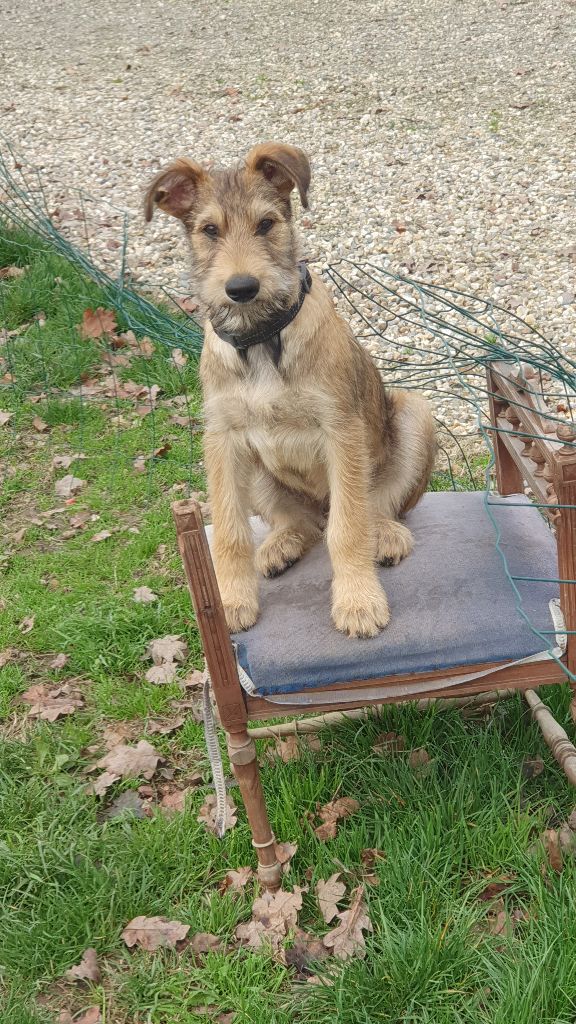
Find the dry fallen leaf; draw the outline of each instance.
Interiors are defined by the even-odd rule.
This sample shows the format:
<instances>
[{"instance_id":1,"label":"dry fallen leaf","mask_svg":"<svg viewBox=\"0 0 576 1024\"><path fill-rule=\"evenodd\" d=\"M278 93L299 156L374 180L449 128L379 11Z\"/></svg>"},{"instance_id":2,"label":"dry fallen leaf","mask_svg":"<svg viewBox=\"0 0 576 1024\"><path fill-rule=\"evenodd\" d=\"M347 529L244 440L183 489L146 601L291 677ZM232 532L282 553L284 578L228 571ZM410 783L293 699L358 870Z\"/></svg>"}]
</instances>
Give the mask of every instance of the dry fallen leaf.
<instances>
[{"instance_id":1,"label":"dry fallen leaf","mask_svg":"<svg viewBox=\"0 0 576 1024\"><path fill-rule=\"evenodd\" d=\"M137 473L142 473L146 472L146 460L144 456L139 456L133 460L133 467Z\"/></svg>"},{"instance_id":2,"label":"dry fallen leaf","mask_svg":"<svg viewBox=\"0 0 576 1024\"><path fill-rule=\"evenodd\" d=\"M183 812L185 809L186 798L192 791L191 786L186 788L163 794L159 807L165 812L170 813Z\"/></svg>"},{"instance_id":3,"label":"dry fallen leaf","mask_svg":"<svg viewBox=\"0 0 576 1024\"><path fill-rule=\"evenodd\" d=\"M286 966L296 969L296 979L311 981L311 965L316 964L326 959L329 955L328 949L324 945L321 938L307 933L297 928L293 945L288 949L282 951L282 960Z\"/></svg>"},{"instance_id":4,"label":"dry fallen leaf","mask_svg":"<svg viewBox=\"0 0 576 1024\"><path fill-rule=\"evenodd\" d=\"M72 1017L69 1011L65 1010L61 1011L58 1018L58 1024L101 1024L102 1020L101 1012L98 1006L93 1006L78 1016Z\"/></svg>"},{"instance_id":5,"label":"dry fallen leaf","mask_svg":"<svg viewBox=\"0 0 576 1024\"><path fill-rule=\"evenodd\" d=\"M323 824L314 829L317 838L323 841L335 837L337 830L337 821L356 812L360 806L359 802L353 798L343 797L332 801L320 808L318 814Z\"/></svg>"},{"instance_id":6,"label":"dry fallen leaf","mask_svg":"<svg viewBox=\"0 0 576 1024\"><path fill-rule=\"evenodd\" d=\"M187 427L195 423L195 419L193 417L180 415L172 415L168 421L168 424L181 427Z\"/></svg>"},{"instance_id":7,"label":"dry fallen leaf","mask_svg":"<svg viewBox=\"0 0 576 1024\"><path fill-rule=\"evenodd\" d=\"M35 623L35 616L26 616L19 624L18 628L22 634L26 634L30 632L33 628Z\"/></svg>"},{"instance_id":8,"label":"dry fallen leaf","mask_svg":"<svg viewBox=\"0 0 576 1024\"><path fill-rule=\"evenodd\" d=\"M111 784L121 778L135 778L142 777L146 779L152 778L161 757L150 743L144 740L140 740L135 747L121 743L115 746L89 770L94 770L101 768L105 770L94 783L93 790L96 795L102 795Z\"/></svg>"},{"instance_id":9,"label":"dry fallen leaf","mask_svg":"<svg viewBox=\"0 0 576 1024\"><path fill-rule=\"evenodd\" d=\"M267 944L271 945L273 949L279 949L288 931L296 926L298 913L302 906L302 894L303 890L296 886L292 893L282 890L275 893L266 892L254 901L252 920L237 927L236 935L244 944L257 949Z\"/></svg>"},{"instance_id":10,"label":"dry fallen leaf","mask_svg":"<svg viewBox=\"0 0 576 1024\"><path fill-rule=\"evenodd\" d=\"M300 758L300 750L297 736L289 736L285 739L277 738L275 742L275 752L281 759L283 761L287 763Z\"/></svg>"},{"instance_id":11,"label":"dry fallen leaf","mask_svg":"<svg viewBox=\"0 0 576 1024\"><path fill-rule=\"evenodd\" d=\"M547 829L543 834L543 841L550 865L553 871L559 874L563 871L563 860L562 851L560 845L559 832L553 829Z\"/></svg>"},{"instance_id":12,"label":"dry fallen leaf","mask_svg":"<svg viewBox=\"0 0 576 1024\"><path fill-rule=\"evenodd\" d=\"M86 485L86 481L69 474L55 482L55 492L57 496L67 499L78 493Z\"/></svg>"},{"instance_id":13,"label":"dry fallen leaf","mask_svg":"<svg viewBox=\"0 0 576 1024\"><path fill-rule=\"evenodd\" d=\"M0 668L4 667L7 663L14 659L17 653L16 649L12 648L8 648L0 652Z\"/></svg>"},{"instance_id":14,"label":"dry fallen leaf","mask_svg":"<svg viewBox=\"0 0 576 1024\"><path fill-rule=\"evenodd\" d=\"M49 664L50 668L58 670L62 668L66 665L69 660L69 656L63 653L58 653L55 657Z\"/></svg>"},{"instance_id":15,"label":"dry fallen leaf","mask_svg":"<svg viewBox=\"0 0 576 1024\"><path fill-rule=\"evenodd\" d=\"M499 910L496 914L487 918L487 929L489 933L496 936L503 935L508 938L512 937L513 931L513 925L509 915L506 910Z\"/></svg>"},{"instance_id":16,"label":"dry fallen leaf","mask_svg":"<svg viewBox=\"0 0 576 1024\"><path fill-rule=\"evenodd\" d=\"M32 419L32 424L36 431L41 433L45 433L49 431L49 427L47 423L38 416L37 416Z\"/></svg>"},{"instance_id":17,"label":"dry fallen leaf","mask_svg":"<svg viewBox=\"0 0 576 1024\"><path fill-rule=\"evenodd\" d=\"M160 665L153 665L145 674L146 680L156 685L167 684L171 683L174 679L177 671L177 666L175 662L166 662Z\"/></svg>"},{"instance_id":18,"label":"dry fallen leaf","mask_svg":"<svg viewBox=\"0 0 576 1024\"><path fill-rule=\"evenodd\" d=\"M104 810L101 817L105 820L113 820L118 817L128 814L140 819L145 818L146 814L147 806L141 798L138 793L133 790L127 790L122 793Z\"/></svg>"},{"instance_id":19,"label":"dry fallen leaf","mask_svg":"<svg viewBox=\"0 0 576 1024\"><path fill-rule=\"evenodd\" d=\"M216 832L216 798L215 794L209 794L206 799L200 810L197 820L199 823L204 824L209 831ZM237 823L237 807L228 793L226 799L227 804L224 828L224 832L228 831L234 827Z\"/></svg>"},{"instance_id":20,"label":"dry fallen leaf","mask_svg":"<svg viewBox=\"0 0 576 1024\"><path fill-rule=\"evenodd\" d=\"M30 705L29 715L52 723L62 716L74 713L78 708L82 707L84 702L80 693L68 684L59 687L51 688L45 684L35 684L22 694L21 699Z\"/></svg>"},{"instance_id":21,"label":"dry fallen leaf","mask_svg":"<svg viewBox=\"0 0 576 1024\"><path fill-rule=\"evenodd\" d=\"M283 873L287 873L289 871L290 863L298 848L298 844L286 843L275 843L275 848L276 858L282 867Z\"/></svg>"},{"instance_id":22,"label":"dry fallen leaf","mask_svg":"<svg viewBox=\"0 0 576 1024\"><path fill-rule=\"evenodd\" d=\"M314 829L314 833L319 840L324 842L335 837L337 833L337 821L333 820L324 823Z\"/></svg>"},{"instance_id":23,"label":"dry fallen leaf","mask_svg":"<svg viewBox=\"0 0 576 1024\"><path fill-rule=\"evenodd\" d=\"M357 812L360 807L359 801L353 798L347 797L342 797L336 799L321 807L318 814L322 821L330 821L345 818Z\"/></svg>"},{"instance_id":24,"label":"dry fallen leaf","mask_svg":"<svg viewBox=\"0 0 576 1024\"><path fill-rule=\"evenodd\" d=\"M344 883L339 881L340 873L335 873L329 877L327 881L320 879L315 888L319 908L325 923L329 924L338 913L338 903L343 897L346 891L346 887Z\"/></svg>"},{"instance_id":25,"label":"dry fallen leaf","mask_svg":"<svg viewBox=\"0 0 576 1024\"><path fill-rule=\"evenodd\" d=\"M363 899L364 891L363 887L359 886L352 892L350 908L338 914L340 920L339 925L323 937L323 942L326 947L332 949L335 956L340 959L345 960L354 955L365 956L365 942L363 932L373 930Z\"/></svg>"},{"instance_id":26,"label":"dry fallen leaf","mask_svg":"<svg viewBox=\"0 0 576 1024\"><path fill-rule=\"evenodd\" d=\"M188 361L188 357L180 348L172 349L172 360L177 368L181 368L185 367Z\"/></svg>"},{"instance_id":27,"label":"dry fallen leaf","mask_svg":"<svg viewBox=\"0 0 576 1024\"><path fill-rule=\"evenodd\" d=\"M247 883L253 876L253 871L251 867L242 867L236 870L230 870L225 876L219 887L220 894L229 891L242 891L245 887Z\"/></svg>"},{"instance_id":28,"label":"dry fallen leaf","mask_svg":"<svg viewBox=\"0 0 576 1024\"><path fill-rule=\"evenodd\" d=\"M152 658L155 664L159 665L166 661L175 661L184 662L187 652L187 646L186 642L182 640L180 635L167 635L150 642L146 650L146 656Z\"/></svg>"},{"instance_id":29,"label":"dry fallen leaf","mask_svg":"<svg viewBox=\"0 0 576 1024\"><path fill-rule=\"evenodd\" d=\"M73 981L91 981L95 983L99 982L101 976L97 956L97 951L91 947L86 949L79 964L71 968L65 972L64 978Z\"/></svg>"},{"instance_id":30,"label":"dry fallen leaf","mask_svg":"<svg viewBox=\"0 0 576 1024\"><path fill-rule=\"evenodd\" d=\"M149 720L146 727L147 733L151 734L168 735L180 728L186 723L186 718L183 716L163 722L159 720Z\"/></svg>"},{"instance_id":31,"label":"dry fallen leaf","mask_svg":"<svg viewBox=\"0 0 576 1024\"><path fill-rule=\"evenodd\" d=\"M112 535L111 531L106 530L102 530L92 536L90 539L92 543L98 543L109 539Z\"/></svg>"},{"instance_id":32,"label":"dry fallen leaf","mask_svg":"<svg viewBox=\"0 0 576 1024\"><path fill-rule=\"evenodd\" d=\"M376 739L375 743L372 745L372 749L375 753L384 755L389 754L394 754L404 750L405 746L405 738L395 732L381 733Z\"/></svg>"},{"instance_id":33,"label":"dry fallen leaf","mask_svg":"<svg viewBox=\"0 0 576 1024\"><path fill-rule=\"evenodd\" d=\"M528 758L523 761L521 768L522 776L526 779L530 779L538 776L543 773L545 767L542 758L538 757L536 758Z\"/></svg>"},{"instance_id":34,"label":"dry fallen leaf","mask_svg":"<svg viewBox=\"0 0 576 1024\"><path fill-rule=\"evenodd\" d=\"M91 338L95 339L99 338L104 334L110 334L115 332L116 328L116 322L115 315L113 311L99 307L95 310L87 308L84 312L79 331L82 338L87 339Z\"/></svg>"},{"instance_id":35,"label":"dry fallen leaf","mask_svg":"<svg viewBox=\"0 0 576 1024\"><path fill-rule=\"evenodd\" d=\"M25 268L13 265L9 266L0 268L0 279L5 279L16 278L22 276L25 272Z\"/></svg>"},{"instance_id":36,"label":"dry fallen leaf","mask_svg":"<svg viewBox=\"0 0 576 1024\"><path fill-rule=\"evenodd\" d=\"M163 917L149 917L141 916L133 919L122 932L122 937L127 946L131 948L137 945L147 951L154 951L162 947L176 949L177 943L185 939L190 927Z\"/></svg>"},{"instance_id":37,"label":"dry fallen leaf","mask_svg":"<svg viewBox=\"0 0 576 1024\"><path fill-rule=\"evenodd\" d=\"M152 603L158 599L158 597L148 586L142 586L134 589L133 594L133 598L134 602L143 604Z\"/></svg>"},{"instance_id":38,"label":"dry fallen leaf","mask_svg":"<svg viewBox=\"0 0 576 1024\"><path fill-rule=\"evenodd\" d=\"M223 949L223 944L221 939L217 936L211 933L200 932L193 935L188 942L188 947L193 953L202 954L215 951L219 951Z\"/></svg>"},{"instance_id":39,"label":"dry fallen leaf","mask_svg":"<svg viewBox=\"0 0 576 1024\"><path fill-rule=\"evenodd\" d=\"M59 455L55 455L52 460L52 467L55 469L68 469L74 460L73 456Z\"/></svg>"},{"instance_id":40,"label":"dry fallen leaf","mask_svg":"<svg viewBox=\"0 0 576 1024\"><path fill-rule=\"evenodd\" d=\"M408 759L409 766L413 769L417 769L422 768L430 762L431 758L427 751L423 748L416 748L410 752Z\"/></svg>"},{"instance_id":41,"label":"dry fallen leaf","mask_svg":"<svg viewBox=\"0 0 576 1024\"><path fill-rule=\"evenodd\" d=\"M81 453L74 453L71 455L57 455L52 458L52 468L57 469L67 469L74 461L87 459L85 455Z\"/></svg>"},{"instance_id":42,"label":"dry fallen leaf","mask_svg":"<svg viewBox=\"0 0 576 1024\"><path fill-rule=\"evenodd\" d=\"M0 426L6 425L10 420L13 416L13 413L8 412L0 409Z\"/></svg>"}]
</instances>

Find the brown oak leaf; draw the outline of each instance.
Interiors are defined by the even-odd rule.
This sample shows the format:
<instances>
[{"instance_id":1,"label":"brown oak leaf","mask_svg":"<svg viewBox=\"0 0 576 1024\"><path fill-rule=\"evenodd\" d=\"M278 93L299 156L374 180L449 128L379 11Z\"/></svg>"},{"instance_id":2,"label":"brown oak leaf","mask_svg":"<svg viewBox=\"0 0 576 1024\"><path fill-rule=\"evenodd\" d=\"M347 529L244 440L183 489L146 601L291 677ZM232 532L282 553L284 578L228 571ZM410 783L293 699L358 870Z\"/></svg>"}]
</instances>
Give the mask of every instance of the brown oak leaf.
<instances>
[{"instance_id":1,"label":"brown oak leaf","mask_svg":"<svg viewBox=\"0 0 576 1024\"><path fill-rule=\"evenodd\" d=\"M292 893L284 890L275 893L265 892L253 902L253 919L245 924L240 924L236 930L236 936L246 945L256 948L269 944L274 949L278 950L282 944L284 938L290 929L296 927L298 913L302 906L302 896L303 890L296 886Z\"/></svg>"},{"instance_id":2,"label":"brown oak leaf","mask_svg":"<svg viewBox=\"0 0 576 1024\"><path fill-rule=\"evenodd\" d=\"M182 368L186 366L188 361L188 356L179 348L174 348L171 353L173 362L177 368Z\"/></svg>"},{"instance_id":3,"label":"brown oak leaf","mask_svg":"<svg viewBox=\"0 0 576 1024\"><path fill-rule=\"evenodd\" d=\"M334 873L325 881L320 879L315 887L319 908L325 923L329 924L338 913L338 903L343 897L346 891L346 887L344 883L339 881L340 873Z\"/></svg>"},{"instance_id":4,"label":"brown oak leaf","mask_svg":"<svg viewBox=\"0 0 576 1024\"><path fill-rule=\"evenodd\" d=\"M89 947L85 951L79 964L74 966L65 972L64 979L74 981L91 981L95 983L99 982L101 974L98 963L97 953L96 949Z\"/></svg>"},{"instance_id":5,"label":"brown oak leaf","mask_svg":"<svg viewBox=\"0 0 576 1024\"><path fill-rule=\"evenodd\" d=\"M253 869L248 866L237 869L228 871L224 878L220 884L219 889L221 893L228 891L242 891L248 882L253 876Z\"/></svg>"},{"instance_id":6,"label":"brown oak leaf","mask_svg":"<svg viewBox=\"0 0 576 1024\"><path fill-rule=\"evenodd\" d=\"M69 474L55 482L55 492L57 496L67 499L80 492L86 484L86 481L75 477L71 474Z\"/></svg>"},{"instance_id":7,"label":"brown oak leaf","mask_svg":"<svg viewBox=\"0 0 576 1024\"><path fill-rule=\"evenodd\" d=\"M50 429L48 424L38 416L37 416L32 419L32 424L35 430L41 433L47 433Z\"/></svg>"},{"instance_id":8,"label":"brown oak leaf","mask_svg":"<svg viewBox=\"0 0 576 1024\"><path fill-rule=\"evenodd\" d=\"M31 717L36 717L46 721L53 722L64 715L70 715L83 705L83 700L79 692L73 689L67 684L54 688L50 688L45 684L35 684L22 694L22 699L31 705L29 712Z\"/></svg>"},{"instance_id":9,"label":"brown oak leaf","mask_svg":"<svg viewBox=\"0 0 576 1024\"><path fill-rule=\"evenodd\" d=\"M125 928L122 933L122 937L127 946L131 948L137 945L147 951L154 951L162 947L174 949L178 943L185 939L191 926L175 921L171 921L164 917L150 917L140 916L134 918Z\"/></svg>"},{"instance_id":10,"label":"brown oak leaf","mask_svg":"<svg viewBox=\"0 0 576 1024\"><path fill-rule=\"evenodd\" d=\"M142 586L134 589L133 594L133 598L134 602L143 604L152 603L158 599L158 597L148 586Z\"/></svg>"},{"instance_id":11,"label":"brown oak leaf","mask_svg":"<svg viewBox=\"0 0 576 1024\"><path fill-rule=\"evenodd\" d=\"M69 660L69 656L63 653L58 653L54 658L49 664L50 668L58 670L62 669L67 663Z\"/></svg>"},{"instance_id":12,"label":"brown oak leaf","mask_svg":"<svg viewBox=\"0 0 576 1024\"><path fill-rule=\"evenodd\" d=\"M282 866L283 873L288 872L291 861L297 851L298 845L294 843L275 843L275 851L277 860Z\"/></svg>"},{"instance_id":13,"label":"brown oak leaf","mask_svg":"<svg viewBox=\"0 0 576 1024\"><path fill-rule=\"evenodd\" d=\"M563 867L563 861L562 850L560 844L559 832L553 829L547 829L543 834L543 841L550 865L553 871L558 874L562 873Z\"/></svg>"},{"instance_id":14,"label":"brown oak leaf","mask_svg":"<svg viewBox=\"0 0 576 1024\"><path fill-rule=\"evenodd\" d=\"M355 955L362 957L365 955L365 946L364 931L372 931L372 925L363 900L364 892L363 886L359 886L351 893L351 901L349 909L338 914L340 921L338 925L323 938L323 942L326 947L332 949L335 956L340 959L345 960Z\"/></svg>"},{"instance_id":15,"label":"brown oak leaf","mask_svg":"<svg viewBox=\"0 0 576 1024\"><path fill-rule=\"evenodd\" d=\"M155 664L159 665L167 661L175 661L184 662L187 652L187 644L182 639L180 635L167 635L150 642L146 650L146 656L151 657Z\"/></svg>"},{"instance_id":16,"label":"brown oak leaf","mask_svg":"<svg viewBox=\"0 0 576 1024\"><path fill-rule=\"evenodd\" d=\"M315 835L319 840L324 842L335 837L337 833L337 821L333 820L324 823L314 829Z\"/></svg>"},{"instance_id":17,"label":"brown oak leaf","mask_svg":"<svg viewBox=\"0 0 576 1024\"><path fill-rule=\"evenodd\" d=\"M180 790L176 790L164 794L160 802L160 808L165 812L170 814L184 811L187 797L192 790L190 786Z\"/></svg>"},{"instance_id":18,"label":"brown oak leaf","mask_svg":"<svg viewBox=\"0 0 576 1024\"><path fill-rule=\"evenodd\" d=\"M111 748L109 752L94 765L90 770L105 769L104 773L94 782L94 792L98 795L102 795L111 784L121 778L135 778L142 777L149 780L154 774L161 756L157 752L152 745L145 740L140 740L135 747L121 743Z\"/></svg>"},{"instance_id":19,"label":"brown oak leaf","mask_svg":"<svg viewBox=\"0 0 576 1024\"><path fill-rule=\"evenodd\" d=\"M208 830L216 833L216 798L215 794L209 794L199 812L197 819L198 822L205 825ZM228 793L226 799L227 804L224 828L225 833L237 825L237 807Z\"/></svg>"},{"instance_id":20,"label":"brown oak leaf","mask_svg":"<svg viewBox=\"0 0 576 1024\"><path fill-rule=\"evenodd\" d=\"M317 814L323 822L335 821L347 817L357 812L360 807L359 801L353 798L347 797L342 797L336 799L321 807Z\"/></svg>"},{"instance_id":21,"label":"brown oak leaf","mask_svg":"<svg viewBox=\"0 0 576 1024\"><path fill-rule=\"evenodd\" d=\"M421 769L425 766L428 765L431 759L427 751L423 748L416 748L410 752L408 759L409 766L413 769Z\"/></svg>"},{"instance_id":22,"label":"brown oak leaf","mask_svg":"<svg viewBox=\"0 0 576 1024\"><path fill-rule=\"evenodd\" d=\"M190 939L188 945L192 952L202 954L214 951L218 951L223 949L223 944L221 939L217 936L211 933L200 932L193 935Z\"/></svg>"},{"instance_id":23,"label":"brown oak leaf","mask_svg":"<svg viewBox=\"0 0 576 1024\"><path fill-rule=\"evenodd\" d=\"M98 543L109 539L112 535L111 531L106 530L102 530L92 536L90 539L92 543Z\"/></svg>"},{"instance_id":24,"label":"brown oak leaf","mask_svg":"<svg viewBox=\"0 0 576 1024\"><path fill-rule=\"evenodd\" d=\"M405 738L395 732L381 733L376 739L375 743L372 745L372 749L375 753L384 755L397 753L404 750L405 744Z\"/></svg>"},{"instance_id":25,"label":"brown oak leaf","mask_svg":"<svg viewBox=\"0 0 576 1024\"><path fill-rule=\"evenodd\" d=\"M328 950L324 945L321 939L298 928L295 934L294 943L290 948L282 951L282 960L286 966L295 968L297 978L307 980L312 973L311 966L323 961L330 955Z\"/></svg>"},{"instance_id":26,"label":"brown oak leaf","mask_svg":"<svg viewBox=\"0 0 576 1024\"><path fill-rule=\"evenodd\" d=\"M115 315L113 311L99 307L94 310L90 308L85 309L79 331L80 334L83 339L96 339L102 337L103 334L111 334L115 332L117 326Z\"/></svg>"},{"instance_id":27,"label":"brown oak leaf","mask_svg":"<svg viewBox=\"0 0 576 1024\"><path fill-rule=\"evenodd\" d=\"M101 1024L102 1020L101 1012L99 1006L92 1006L78 1016L73 1017L68 1010L62 1010L58 1017L58 1024Z\"/></svg>"}]
</instances>

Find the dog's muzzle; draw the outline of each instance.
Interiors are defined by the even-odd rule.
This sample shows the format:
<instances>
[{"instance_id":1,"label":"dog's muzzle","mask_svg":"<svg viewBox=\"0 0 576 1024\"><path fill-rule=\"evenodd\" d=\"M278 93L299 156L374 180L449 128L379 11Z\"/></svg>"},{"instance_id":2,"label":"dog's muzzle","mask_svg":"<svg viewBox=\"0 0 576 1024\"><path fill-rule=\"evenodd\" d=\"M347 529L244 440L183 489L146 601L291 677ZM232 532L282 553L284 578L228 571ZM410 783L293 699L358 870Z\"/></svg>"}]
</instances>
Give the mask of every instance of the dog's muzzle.
<instances>
[{"instance_id":1,"label":"dog's muzzle","mask_svg":"<svg viewBox=\"0 0 576 1024\"><path fill-rule=\"evenodd\" d=\"M312 286L312 281L310 273L305 262L301 260L298 265L300 280L300 287L298 299L291 307L271 318L256 331L243 334L232 334L217 328L212 324L213 329L220 339L232 345L243 359L247 359L247 349L255 345L262 344L268 349L276 366L278 366L281 358L281 331L287 327L295 318L302 306L305 298Z\"/></svg>"}]
</instances>

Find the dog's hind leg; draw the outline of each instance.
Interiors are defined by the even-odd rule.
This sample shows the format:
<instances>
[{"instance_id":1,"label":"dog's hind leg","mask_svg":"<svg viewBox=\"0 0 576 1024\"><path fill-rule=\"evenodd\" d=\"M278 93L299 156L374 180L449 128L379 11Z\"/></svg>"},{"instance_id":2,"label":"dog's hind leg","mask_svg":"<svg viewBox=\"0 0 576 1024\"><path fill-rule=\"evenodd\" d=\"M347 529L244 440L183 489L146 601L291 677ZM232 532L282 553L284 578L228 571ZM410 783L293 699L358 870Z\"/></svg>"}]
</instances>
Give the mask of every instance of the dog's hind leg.
<instances>
[{"instance_id":1,"label":"dog's hind leg","mask_svg":"<svg viewBox=\"0 0 576 1024\"><path fill-rule=\"evenodd\" d=\"M273 528L256 552L256 566L265 577L271 578L281 574L301 558L303 554L313 546L322 535L325 523L325 519L319 506L305 496L297 494L284 487L266 469L261 469L256 476L253 488L253 509Z\"/></svg>"},{"instance_id":2,"label":"dog's hind leg","mask_svg":"<svg viewBox=\"0 0 576 1024\"><path fill-rule=\"evenodd\" d=\"M395 426L395 442L388 459L370 493L375 557L379 564L389 566L397 564L413 550L413 539L411 531L397 519L415 505L426 489L432 469L436 451L434 423L430 407L426 401L413 392L395 391L390 394L394 404Z\"/></svg>"}]
</instances>

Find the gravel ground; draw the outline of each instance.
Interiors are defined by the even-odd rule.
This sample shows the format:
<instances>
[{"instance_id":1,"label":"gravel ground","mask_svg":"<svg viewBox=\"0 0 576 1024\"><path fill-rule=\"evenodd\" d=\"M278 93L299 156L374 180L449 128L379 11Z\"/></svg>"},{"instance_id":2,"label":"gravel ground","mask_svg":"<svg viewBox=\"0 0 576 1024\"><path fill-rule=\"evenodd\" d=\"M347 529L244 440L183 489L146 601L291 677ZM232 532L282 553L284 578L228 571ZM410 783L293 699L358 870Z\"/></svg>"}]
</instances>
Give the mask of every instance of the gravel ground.
<instances>
[{"instance_id":1,"label":"gravel ground","mask_svg":"<svg viewBox=\"0 0 576 1024\"><path fill-rule=\"evenodd\" d=\"M130 263L135 274L185 290L185 252L173 222L159 216L150 229L144 226L140 208L143 188L159 166L178 154L224 163L242 155L253 143L271 138L298 144L311 154L314 174L311 210L299 217L306 254L318 267L341 256L381 256L389 269L486 294L532 320L561 347L576 353L574 144L576 131L576 5L573 0L390 0L379 2L308 0L289 5L278 0L165 0L101 0L90 7L75 0L44 0L40 9L28 0L5 0L2 10L1 129L26 160L41 168L46 181L80 186L132 213ZM116 259L106 223L98 229L96 249Z\"/></svg>"}]
</instances>

